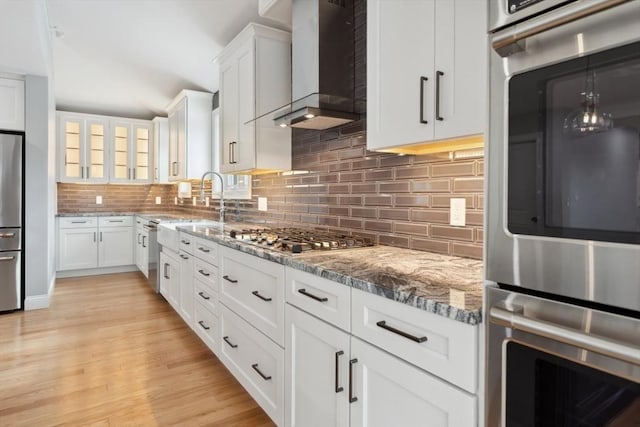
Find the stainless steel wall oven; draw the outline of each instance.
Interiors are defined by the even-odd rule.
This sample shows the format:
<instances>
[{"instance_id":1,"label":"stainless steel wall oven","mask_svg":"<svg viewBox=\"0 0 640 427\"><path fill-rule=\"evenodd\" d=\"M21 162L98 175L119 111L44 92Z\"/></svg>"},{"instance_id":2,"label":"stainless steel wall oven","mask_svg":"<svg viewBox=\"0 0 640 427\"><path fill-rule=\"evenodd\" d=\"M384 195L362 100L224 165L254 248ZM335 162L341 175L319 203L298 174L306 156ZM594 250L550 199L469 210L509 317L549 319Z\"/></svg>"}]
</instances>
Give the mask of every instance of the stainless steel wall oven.
<instances>
[{"instance_id":1,"label":"stainless steel wall oven","mask_svg":"<svg viewBox=\"0 0 640 427\"><path fill-rule=\"evenodd\" d=\"M610 0L490 0L490 112L488 164L487 243L487 278L493 285L487 289L487 340L486 427L567 426L640 426L640 1Z\"/></svg>"}]
</instances>

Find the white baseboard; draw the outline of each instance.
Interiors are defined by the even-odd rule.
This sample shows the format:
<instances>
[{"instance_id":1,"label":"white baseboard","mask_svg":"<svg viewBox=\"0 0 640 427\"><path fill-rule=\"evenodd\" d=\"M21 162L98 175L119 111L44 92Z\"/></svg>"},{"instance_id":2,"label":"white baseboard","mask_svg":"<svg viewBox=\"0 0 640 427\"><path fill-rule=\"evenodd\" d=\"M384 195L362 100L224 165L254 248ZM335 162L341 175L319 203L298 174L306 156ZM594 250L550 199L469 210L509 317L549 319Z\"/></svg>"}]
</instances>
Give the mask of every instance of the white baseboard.
<instances>
[{"instance_id":1,"label":"white baseboard","mask_svg":"<svg viewBox=\"0 0 640 427\"><path fill-rule=\"evenodd\" d=\"M24 303L24 309L25 311L41 309L49 307L50 302L50 298L48 294L44 295L26 296Z\"/></svg>"},{"instance_id":2,"label":"white baseboard","mask_svg":"<svg viewBox=\"0 0 640 427\"><path fill-rule=\"evenodd\" d=\"M64 278L86 276L98 275L116 273L139 271L136 265L129 265L131 266L109 267L103 268L87 269L64 271L57 271L56 274L57 278Z\"/></svg>"}]
</instances>

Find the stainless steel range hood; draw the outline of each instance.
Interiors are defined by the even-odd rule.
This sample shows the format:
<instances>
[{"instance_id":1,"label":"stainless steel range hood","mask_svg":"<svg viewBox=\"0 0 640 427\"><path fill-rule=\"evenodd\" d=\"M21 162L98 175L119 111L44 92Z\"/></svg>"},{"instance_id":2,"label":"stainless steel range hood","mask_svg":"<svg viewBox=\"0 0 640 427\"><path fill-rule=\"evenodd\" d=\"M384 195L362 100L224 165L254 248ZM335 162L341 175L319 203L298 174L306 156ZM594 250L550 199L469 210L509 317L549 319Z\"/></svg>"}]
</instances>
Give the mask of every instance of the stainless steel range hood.
<instances>
[{"instance_id":1,"label":"stainless steel range hood","mask_svg":"<svg viewBox=\"0 0 640 427\"><path fill-rule=\"evenodd\" d=\"M292 0L292 103L281 108L274 114L274 121L278 126L321 130L341 125L358 119L359 115L355 113L354 78L355 46L354 0Z\"/></svg>"}]
</instances>

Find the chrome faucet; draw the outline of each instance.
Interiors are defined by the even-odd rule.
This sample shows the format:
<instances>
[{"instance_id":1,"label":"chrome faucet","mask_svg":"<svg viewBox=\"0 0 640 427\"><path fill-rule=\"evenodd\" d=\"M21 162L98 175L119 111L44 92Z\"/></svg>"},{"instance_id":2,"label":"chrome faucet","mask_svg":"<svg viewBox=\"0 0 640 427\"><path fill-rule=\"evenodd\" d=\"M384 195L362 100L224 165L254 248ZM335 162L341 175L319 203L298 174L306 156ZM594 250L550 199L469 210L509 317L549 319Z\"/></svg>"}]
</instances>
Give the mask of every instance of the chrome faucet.
<instances>
[{"instance_id":1,"label":"chrome faucet","mask_svg":"<svg viewBox=\"0 0 640 427\"><path fill-rule=\"evenodd\" d=\"M224 225L224 216L225 212L224 199L224 181L222 175L214 171L208 171L203 174L200 185L200 200L203 204L205 201L205 197L204 182L206 175L213 175L218 177L220 181L221 186L220 195L220 217L219 221L222 228ZM212 186L211 195L213 199L214 184L213 186L213 178L212 180Z\"/></svg>"}]
</instances>

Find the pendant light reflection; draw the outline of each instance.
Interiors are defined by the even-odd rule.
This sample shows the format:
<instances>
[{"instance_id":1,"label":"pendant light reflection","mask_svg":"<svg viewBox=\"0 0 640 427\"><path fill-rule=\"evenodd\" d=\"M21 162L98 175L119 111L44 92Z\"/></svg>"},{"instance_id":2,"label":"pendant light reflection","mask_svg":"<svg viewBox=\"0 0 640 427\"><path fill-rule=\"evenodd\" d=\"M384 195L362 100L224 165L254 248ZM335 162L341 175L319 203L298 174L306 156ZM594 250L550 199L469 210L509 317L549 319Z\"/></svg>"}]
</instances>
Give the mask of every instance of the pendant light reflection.
<instances>
[{"instance_id":1,"label":"pendant light reflection","mask_svg":"<svg viewBox=\"0 0 640 427\"><path fill-rule=\"evenodd\" d=\"M608 131L613 127L613 120L610 113L600 111L599 107L599 94L596 87L597 79L595 71L591 71L586 77L585 91L581 93L583 97L580 108L573 111L565 118L563 128L565 134L572 136L580 136L593 133Z\"/></svg>"}]
</instances>

